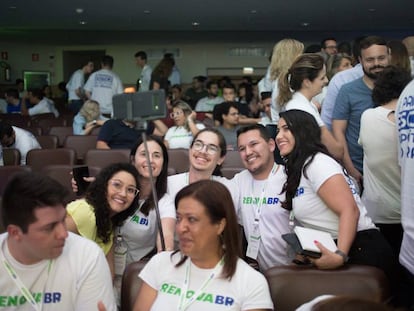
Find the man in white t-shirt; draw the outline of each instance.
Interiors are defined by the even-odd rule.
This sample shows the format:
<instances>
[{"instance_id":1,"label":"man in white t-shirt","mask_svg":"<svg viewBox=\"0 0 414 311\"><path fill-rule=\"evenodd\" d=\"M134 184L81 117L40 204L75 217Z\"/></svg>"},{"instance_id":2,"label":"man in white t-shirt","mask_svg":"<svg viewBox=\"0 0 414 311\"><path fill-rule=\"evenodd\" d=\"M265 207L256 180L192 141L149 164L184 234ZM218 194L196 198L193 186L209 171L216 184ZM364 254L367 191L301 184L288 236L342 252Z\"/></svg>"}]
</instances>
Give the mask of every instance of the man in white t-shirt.
<instances>
[{"instance_id":1,"label":"man in white t-shirt","mask_svg":"<svg viewBox=\"0 0 414 311\"><path fill-rule=\"evenodd\" d=\"M207 86L208 96L205 97L200 99L197 103L195 109L195 111L200 112L212 112L214 108L214 106L224 101L224 97L218 96L218 92L219 90L217 81L208 81Z\"/></svg>"},{"instance_id":2,"label":"man in white t-shirt","mask_svg":"<svg viewBox=\"0 0 414 311\"><path fill-rule=\"evenodd\" d=\"M25 130L11 125L3 121L0 121L0 142L2 147L11 148L15 148L19 150L21 157L21 165L26 165L26 156L29 151L33 149L42 149L39 143L35 137L31 132Z\"/></svg>"},{"instance_id":3,"label":"man in white t-shirt","mask_svg":"<svg viewBox=\"0 0 414 311\"><path fill-rule=\"evenodd\" d=\"M83 89L85 82L85 75L91 74L94 68L94 63L90 60L83 64L81 69L76 70L72 75L69 81L66 85L66 88L68 92L69 108L74 114L77 114L82 106L84 97L85 97Z\"/></svg>"},{"instance_id":4,"label":"man in white t-shirt","mask_svg":"<svg viewBox=\"0 0 414 311\"><path fill-rule=\"evenodd\" d=\"M44 92L40 89L30 89L28 92L27 97L23 97L21 103L21 114L25 116L31 116L41 114L49 113L53 113L57 119L59 117L59 113L55 106L53 102L44 97ZM31 108L27 108L27 98L32 106Z\"/></svg>"},{"instance_id":5,"label":"man in white t-shirt","mask_svg":"<svg viewBox=\"0 0 414 311\"><path fill-rule=\"evenodd\" d=\"M123 93L123 86L119 76L112 71L113 64L114 60L112 56L106 55L102 58L101 66L101 70L94 72L88 79L84 87L86 98L94 100L99 103L102 115L108 118L112 117L113 112L112 99L114 95Z\"/></svg>"},{"instance_id":6,"label":"man in white t-shirt","mask_svg":"<svg viewBox=\"0 0 414 311\"><path fill-rule=\"evenodd\" d=\"M401 220L404 231L399 259L401 264L405 270L402 285L399 291L402 297L402 301L407 308L414 308L414 250L414 197L413 193L414 185L414 121L414 79L406 86L401 95L398 102L396 111L398 135L399 163L401 167Z\"/></svg>"},{"instance_id":7,"label":"man in white t-shirt","mask_svg":"<svg viewBox=\"0 0 414 311\"><path fill-rule=\"evenodd\" d=\"M66 210L63 202L67 192L65 188L52 178L35 173L27 172L15 175L5 189L2 205L3 224L7 232L0 235L0 308L5 306L7 310L17 310L21 311L38 310L48 311L57 310L65 311L80 310L98 310L98 301L106 305L107 310L117 311L113 293L110 271L103 253L95 243L79 236L68 232L65 225Z\"/></svg>"},{"instance_id":8,"label":"man in white t-shirt","mask_svg":"<svg viewBox=\"0 0 414 311\"><path fill-rule=\"evenodd\" d=\"M285 200L285 196L281 192L286 179L283 166L275 163L273 152L275 148L275 142L269 135L264 126L257 124L240 128L237 133L238 149L246 170L236 175L232 180L232 195L239 220L239 224L243 226L248 246L246 256L258 261L260 270L264 271L272 266L288 264L287 247L280 235L289 233L289 212L281 207L281 202Z\"/></svg>"},{"instance_id":9,"label":"man in white t-shirt","mask_svg":"<svg viewBox=\"0 0 414 311\"><path fill-rule=\"evenodd\" d=\"M135 58L137 66L141 68L141 73L139 79L137 80L136 87L136 91L148 91L149 89L151 78L152 70L151 66L147 63L147 56L146 52L142 51L137 51L139 52L135 53Z\"/></svg>"}]
</instances>

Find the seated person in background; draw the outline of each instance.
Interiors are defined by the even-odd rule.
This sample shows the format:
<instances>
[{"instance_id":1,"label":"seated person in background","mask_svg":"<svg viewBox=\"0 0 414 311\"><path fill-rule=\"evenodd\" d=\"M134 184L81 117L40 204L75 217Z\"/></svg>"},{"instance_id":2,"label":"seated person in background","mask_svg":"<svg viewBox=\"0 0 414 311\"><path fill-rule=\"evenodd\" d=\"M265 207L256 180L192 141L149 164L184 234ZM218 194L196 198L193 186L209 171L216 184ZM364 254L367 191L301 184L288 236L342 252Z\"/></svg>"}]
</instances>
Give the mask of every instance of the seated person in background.
<instances>
[{"instance_id":1,"label":"seated person in background","mask_svg":"<svg viewBox=\"0 0 414 311\"><path fill-rule=\"evenodd\" d=\"M282 191L286 194L286 199L281 206L291 211L291 216L304 227L329 232L337 242L338 251L334 252L327 249L316 240L315 244L321 251L322 256L318 259L310 259L313 264L320 269L335 269L347 263L369 265L375 266L383 270L388 276L392 275L396 261L390 246L368 216L366 210L359 197L354 184L341 165L330 155L325 146L321 143L320 128L311 114L300 110L293 109L280 113L276 142L281 155L285 159L287 179Z\"/></svg>"},{"instance_id":2,"label":"seated person in background","mask_svg":"<svg viewBox=\"0 0 414 311\"><path fill-rule=\"evenodd\" d=\"M261 113L261 117L259 123L265 126L269 124L273 124L273 122L271 116L271 105L272 107L271 100L272 92L265 91L267 92L261 92L260 96L261 98L259 106L260 106Z\"/></svg>"},{"instance_id":3,"label":"seated person in background","mask_svg":"<svg viewBox=\"0 0 414 311\"><path fill-rule=\"evenodd\" d=\"M29 101L32 106L31 108L27 108L26 103L26 97L22 97L21 108L21 115L27 115L31 116L39 114L49 113L53 113L57 118L59 115L59 113L55 107L53 102L49 101L48 99L44 97L42 89L32 89L28 91L28 97Z\"/></svg>"},{"instance_id":4,"label":"seated person in background","mask_svg":"<svg viewBox=\"0 0 414 311\"><path fill-rule=\"evenodd\" d=\"M72 233L68 233L64 222L66 214L64 199L67 193L66 189L56 181L49 177L30 172L16 174L5 189L2 206L2 221L8 232L0 235L0 256L2 263L0 267L0 284L3 309L12 310L42 310L46 311L59 310L65 311L80 310L96 310L99 301L105 305L108 311L117 311L116 307L109 269L102 252L96 244Z\"/></svg>"},{"instance_id":5,"label":"seated person in background","mask_svg":"<svg viewBox=\"0 0 414 311\"><path fill-rule=\"evenodd\" d=\"M135 167L128 163L116 163L110 165L102 170L88 188L84 199L80 199L72 202L67 205L67 215L65 221L68 230L94 241L101 247L107 258L109 266L112 272L114 268L113 255L113 232L115 227L122 225L125 220L134 213L138 207L139 195L139 175Z\"/></svg>"},{"instance_id":6,"label":"seated person in background","mask_svg":"<svg viewBox=\"0 0 414 311\"><path fill-rule=\"evenodd\" d=\"M79 111L75 116L73 120L73 131L74 135L89 135L92 131L95 128L103 125L108 119L102 116L100 112L99 103L93 100L87 100L83 105Z\"/></svg>"},{"instance_id":7,"label":"seated person in background","mask_svg":"<svg viewBox=\"0 0 414 311\"><path fill-rule=\"evenodd\" d=\"M11 89L7 89L5 93L5 97L7 104L7 113L21 113L21 102L17 89L13 89L9 88Z\"/></svg>"},{"instance_id":8,"label":"seated person in background","mask_svg":"<svg viewBox=\"0 0 414 311\"><path fill-rule=\"evenodd\" d=\"M175 203L177 210L177 219L176 230L179 240L180 249L174 252L163 252L154 256L143 269L139 275L143 281L134 306L134 310L146 311L151 310L167 310L184 309L189 311L194 310L218 310L231 305L231 310L273 310L273 304L271 299L268 285L263 275L256 271L239 258L241 245L238 233L237 218L230 193L225 186L217 182L209 180L203 180L191 184L179 191L175 199ZM212 297L199 300L199 288L203 297Z\"/></svg>"},{"instance_id":9,"label":"seated person in background","mask_svg":"<svg viewBox=\"0 0 414 311\"><path fill-rule=\"evenodd\" d=\"M205 97L209 95L204 85L206 78L207 77L201 76L194 76L192 82L192 87L188 88L185 93L183 99L190 105L193 110L200 99Z\"/></svg>"},{"instance_id":10,"label":"seated person in background","mask_svg":"<svg viewBox=\"0 0 414 311\"><path fill-rule=\"evenodd\" d=\"M219 96L218 95L219 90L217 81L213 80L208 82L207 85L208 96L205 97L200 99L197 103L195 109L195 111L200 112L209 112L213 111L214 106L224 101L223 97Z\"/></svg>"},{"instance_id":11,"label":"seated person in background","mask_svg":"<svg viewBox=\"0 0 414 311\"><path fill-rule=\"evenodd\" d=\"M3 148L15 148L19 150L21 157L21 165L26 165L26 156L29 151L33 149L41 149L41 147L34 135L30 132L20 128L11 125L4 121L0 121L0 142Z\"/></svg>"},{"instance_id":12,"label":"seated person in background","mask_svg":"<svg viewBox=\"0 0 414 311\"><path fill-rule=\"evenodd\" d=\"M239 113L238 106L236 102L223 102L215 107L215 121L218 121L220 125L217 128L223 135L227 144L227 150L237 150L237 130L240 128L239 123Z\"/></svg>"},{"instance_id":13,"label":"seated person in background","mask_svg":"<svg viewBox=\"0 0 414 311\"><path fill-rule=\"evenodd\" d=\"M170 149L183 148L189 148L193 137L197 134L199 130L205 128L204 124L196 123L196 112L191 110L190 106L186 103L181 101L173 104L173 111L169 116L174 119L175 126L169 128L165 135L164 140L165 145Z\"/></svg>"}]
</instances>

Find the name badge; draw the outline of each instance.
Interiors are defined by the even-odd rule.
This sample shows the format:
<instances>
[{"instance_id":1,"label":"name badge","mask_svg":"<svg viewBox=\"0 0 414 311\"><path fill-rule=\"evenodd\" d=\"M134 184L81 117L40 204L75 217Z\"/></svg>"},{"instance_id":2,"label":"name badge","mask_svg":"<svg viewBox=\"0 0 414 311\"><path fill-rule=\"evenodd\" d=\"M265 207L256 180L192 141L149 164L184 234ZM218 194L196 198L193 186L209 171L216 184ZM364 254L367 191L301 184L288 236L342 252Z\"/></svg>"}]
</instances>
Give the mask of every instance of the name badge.
<instances>
[{"instance_id":1,"label":"name badge","mask_svg":"<svg viewBox=\"0 0 414 311\"><path fill-rule=\"evenodd\" d=\"M257 260L259 249L261 237L260 233L259 224L258 222L254 222L253 229L250 235L249 235L247 251L246 252L246 256L247 256L253 259Z\"/></svg>"}]
</instances>

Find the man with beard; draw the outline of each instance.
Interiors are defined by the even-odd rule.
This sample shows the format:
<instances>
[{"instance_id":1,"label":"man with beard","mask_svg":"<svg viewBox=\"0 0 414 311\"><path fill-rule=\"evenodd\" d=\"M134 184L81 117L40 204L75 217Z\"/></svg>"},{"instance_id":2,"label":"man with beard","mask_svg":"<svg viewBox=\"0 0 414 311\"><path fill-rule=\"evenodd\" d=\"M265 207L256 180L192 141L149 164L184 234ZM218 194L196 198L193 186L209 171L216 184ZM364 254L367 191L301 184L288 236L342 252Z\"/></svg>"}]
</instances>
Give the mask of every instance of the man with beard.
<instances>
[{"instance_id":1,"label":"man with beard","mask_svg":"<svg viewBox=\"0 0 414 311\"><path fill-rule=\"evenodd\" d=\"M208 81L207 86L208 96L205 97L200 99L197 103L195 109L195 111L200 112L212 112L214 108L214 106L224 101L224 99L220 96L218 96L218 85L217 81Z\"/></svg>"},{"instance_id":2,"label":"man with beard","mask_svg":"<svg viewBox=\"0 0 414 311\"><path fill-rule=\"evenodd\" d=\"M355 178L361 188L362 185L363 163L363 152L362 148L358 143L361 115L365 110L374 106L372 98L372 90L374 86L374 82L381 71L388 65L390 56L386 41L383 38L375 36L368 36L360 42L361 53L359 58L364 73L363 77L346 84L339 91L335 104L333 114L332 129L335 137L344 147L344 155L342 161L348 173Z\"/></svg>"}]
</instances>

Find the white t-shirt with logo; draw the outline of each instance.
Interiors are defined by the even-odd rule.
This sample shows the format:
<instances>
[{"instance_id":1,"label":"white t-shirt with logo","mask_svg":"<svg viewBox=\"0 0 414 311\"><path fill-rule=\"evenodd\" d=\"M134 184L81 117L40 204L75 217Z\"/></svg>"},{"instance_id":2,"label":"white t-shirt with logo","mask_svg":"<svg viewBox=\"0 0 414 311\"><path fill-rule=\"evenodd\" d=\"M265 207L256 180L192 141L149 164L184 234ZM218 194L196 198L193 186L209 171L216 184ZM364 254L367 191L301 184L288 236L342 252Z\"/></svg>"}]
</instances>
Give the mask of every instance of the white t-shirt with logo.
<instances>
[{"instance_id":1,"label":"white t-shirt with logo","mask_svg":"<svg viewBox=\"0 0 414 311\"><path fill-rule=\"evenodd\" d=\"M50 311L97 310L97 302L102 301L108 310L117 311L113 293L111 276L107 262L101 249L93 242L70 232L66 240L62 254L51 262L47 259L32 265L24 265L15 260L10 253L6 242L8 234L4 233L0 237L1 253L0 257L4 256L26 287L34 296L35 300L39 303L43 301L43 311ZM0 310L33 311L32 305L28 303L5 269L3 262L0 262Z\"/></svg>"},{"instance_id":2,"label":"white t-shirt with logo","mask_svg":"<svg viewBox=\"0 0 414 311\"><path fill-rule=\"evenodd\" d=\"M236 272L230 280L220 277L213 278L201 292L197 299L188 307L187 311L218 311L223 310L230 311L256 309L273 309L273 305L270 294L268 285L263 275L252 268L240 259L237 262ZM171 259L172 252L163 252L154 256L143 269L139 275L142 280L152 288L156 289L158 293L155 301L150 310L177 310L179 304L181 289L184 283L186 272L186 262L178 267L174 267L181 257L180 253L175 254ZM212 273L214 269L201 269L191 263L190 274L190 280L187 292L187 297L197 292L204 282Z\"/></svg>"}]
</instances>

